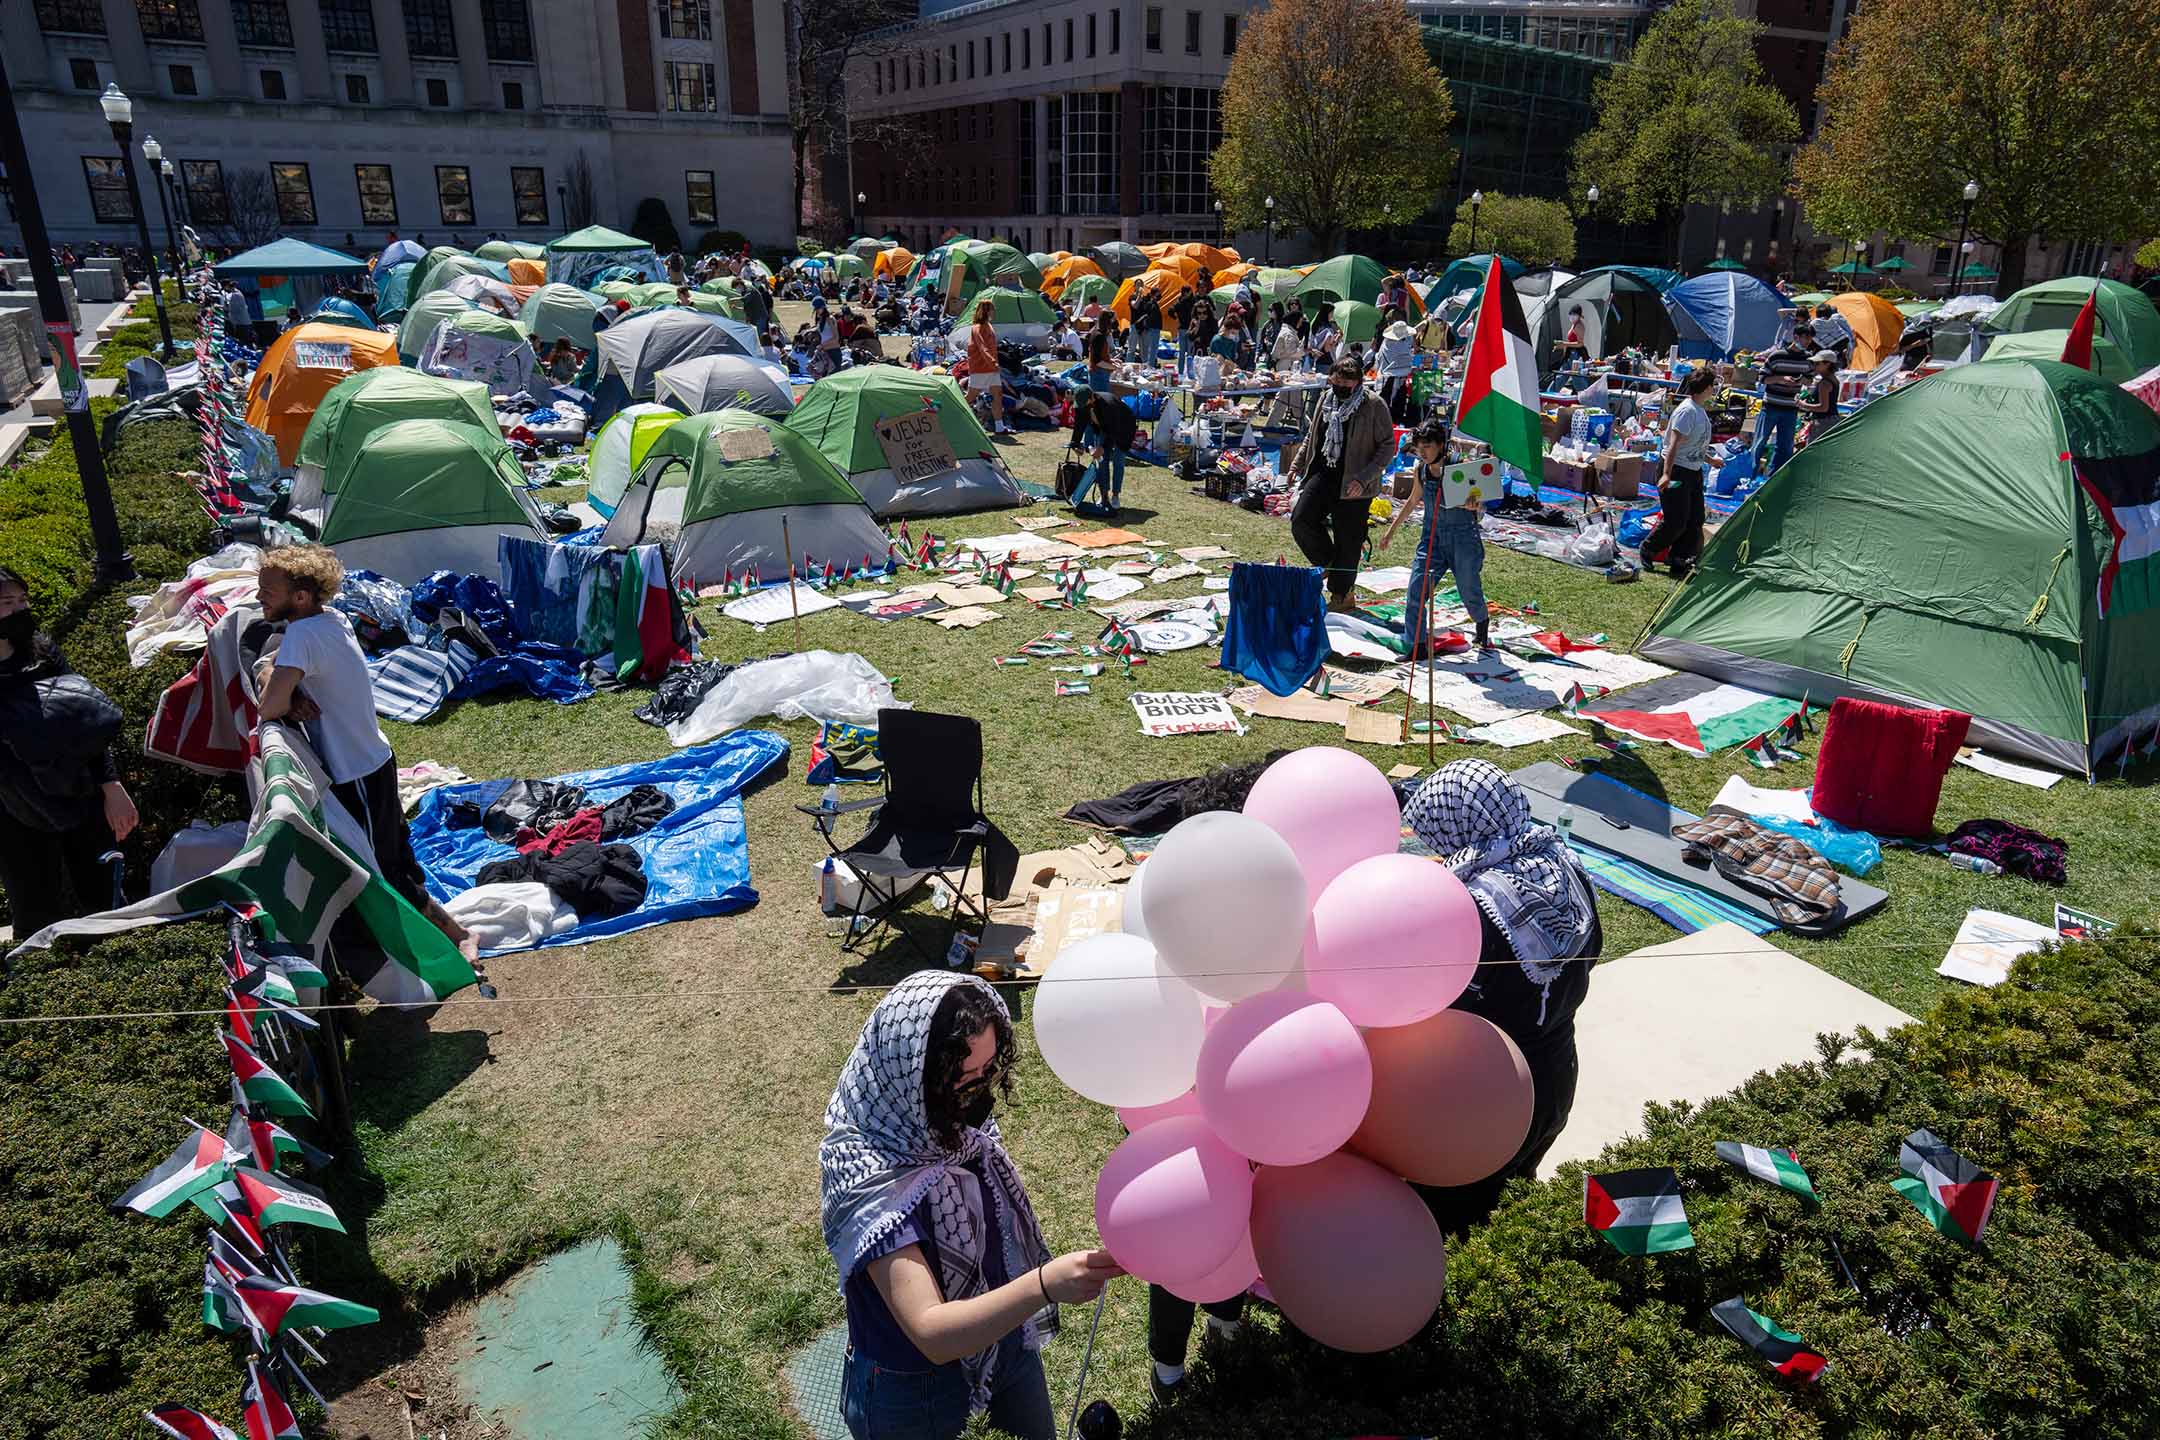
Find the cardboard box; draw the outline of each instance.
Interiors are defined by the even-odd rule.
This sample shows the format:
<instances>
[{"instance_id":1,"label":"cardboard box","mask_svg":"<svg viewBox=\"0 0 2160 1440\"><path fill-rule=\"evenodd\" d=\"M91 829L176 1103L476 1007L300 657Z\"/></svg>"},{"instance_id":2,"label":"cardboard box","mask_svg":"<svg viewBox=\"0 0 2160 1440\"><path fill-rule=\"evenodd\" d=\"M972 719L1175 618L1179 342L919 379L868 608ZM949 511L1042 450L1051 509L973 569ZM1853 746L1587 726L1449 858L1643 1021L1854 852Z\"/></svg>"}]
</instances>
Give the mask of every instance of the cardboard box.
<instances>
[{"instance_id":1,"label":"cardboard box","mask_svg":"<svg viewBox=\"0 0 2160 1440\"><path fill-rule=\"evenodd\" d=\"M1733 367L1733 374L1730 382L1734 388L1752 391L1760 386L1761 376L1759 369L1753 364Z\"/></svg>"},{"instance_id":2,"label":"cardboard box","mask_svg":"<svg viewBox=\"0 0 2160 1440\"><path fill-rule=\"evenodd\" d=\"M1594 493L1594 471L1587 467L1562 462L1548 456L1544 460L1543 483L1548 486L1565 489L1581 493Z\"/></svg>"},{"instance_id":3,"label":"cardboard box","mask_svg":"<svg viewBox=\"0 0 2160 1440\"><path fill-rule=\"evenodd\" d=\"M1609 453L1599 456L1595 464L1596 493L1608 497L1633 500L1640 495L1646 459L1640 454Z\"/></svg>"},{"instance_id":4,"label":"cardboard box","mask_svg":"<svg viewBox=\"0 0 2160 1440\"><path fill-rule=\"evenodd\" d=\"M1548 443L1559 438L1564 427L1561 417L1555 412L1541 412L1541 419L1543 438Z\"/></svg>"}]
</instances>

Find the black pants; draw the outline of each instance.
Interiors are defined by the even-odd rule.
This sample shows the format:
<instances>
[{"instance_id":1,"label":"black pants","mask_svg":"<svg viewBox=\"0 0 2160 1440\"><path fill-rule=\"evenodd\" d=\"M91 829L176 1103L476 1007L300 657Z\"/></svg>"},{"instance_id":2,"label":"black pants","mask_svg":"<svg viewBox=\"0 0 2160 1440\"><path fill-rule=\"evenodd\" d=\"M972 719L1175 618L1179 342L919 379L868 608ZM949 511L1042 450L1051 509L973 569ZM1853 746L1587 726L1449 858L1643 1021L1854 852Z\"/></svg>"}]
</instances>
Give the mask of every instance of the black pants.
<instances>
[{"instance_id":1,"label":"black pants","mask_svg":"<svg viewBox=\"0 0 2160 1440\"><path fill-rule=\"evenodd\" d=\"M1182 1299L1160 1286L1151 1284L1149 1288L1148 1343L1152 1360L1165 1365L1181 1366L1185 1363L1191 1331L1198 1307L1193 1302ZM1241 1321L1245 1298L1242 1294L1226 1301L1211 1303L1204 1307L1210 1315L1229 1323Z\"/></svg>"},{"instance_id":2,"label":"black pants","mask_svg":"<svg viewBox=\"0 0 2160 1440\"><path fill-rule=\"evenodd\" d=\"M1340 500L1340 484L1332 480L1310 479L1300 491L1290 516L1292 537L1307 560L1326 570L1326 586L1332 601L1346 601L1352 593L1365 542L1370 502L1362 499Z\"/></svg>"},{"instance_id":3,"label":"black pants","mask_svg":"<svg viewBox=\"0 0 2160 1440\"><path fill-rule=\"evenodd\" d=\"M1382 381L1381 395L1388 404L1391 416L1398 426L1411 424L1410 407L1413 377L1409 375L1388 377Z\"/></svg>"},{"instance_id":4,"label":"black pants","mask_svg":"<svg viewBox=\"0 0 2160 1440\"><path fill-rule=\"evenodd\" d=\"M1646 561L1668 560L1676 572L1691 569L1701 553L1705 515L1702 471L1674 466L1672 487L1660 489L1661 519L1641 544L1641 554Z\"/></svg>"},{"instance_id":5,"label":"black pants","mask_svg":"<svg viewBox=\"0 0 2160 1440\"><path fill-rule=\"evenodd\" d=\"M113 871L98 858L119 847L101 814L64 832L37 831L0 815L0 886L6 892L14 935L19 942L49 924L107 910L113 905Z\"/></svg>"},{"instance_id":6,"label":"black pants","mask_svg":"<svg viewBox=\"0 0 2160 1440\"><path fill-rule=\"evenodd\" d=\"M1413 1185L1446 1236L1458 1235L1489 1218L1507 1181L1518 1176L1534 1177L1537 1167L1565 1127L1575 1098L1579 1074L1577 1048L1571 1026L1564 1037L1526 1056L1534 1087L1533 1115L1527 1136L1516 1156L1491 1177L1462 1186L1440 1187Z\"/></svg>"},{"instance_id":7,"label":"black pants","mask_svg":"<svg viewBox=\"0 0 2160 1440\"><path fill-rule=\"evenodd\" d=\"M412 848L408 828L397 789L397 763L394 756L374 772L351 781L332 785L330 790L368 833L380 875L416 908L425 911L430 901L423 871Z\"/></svg>"}]
</instances>

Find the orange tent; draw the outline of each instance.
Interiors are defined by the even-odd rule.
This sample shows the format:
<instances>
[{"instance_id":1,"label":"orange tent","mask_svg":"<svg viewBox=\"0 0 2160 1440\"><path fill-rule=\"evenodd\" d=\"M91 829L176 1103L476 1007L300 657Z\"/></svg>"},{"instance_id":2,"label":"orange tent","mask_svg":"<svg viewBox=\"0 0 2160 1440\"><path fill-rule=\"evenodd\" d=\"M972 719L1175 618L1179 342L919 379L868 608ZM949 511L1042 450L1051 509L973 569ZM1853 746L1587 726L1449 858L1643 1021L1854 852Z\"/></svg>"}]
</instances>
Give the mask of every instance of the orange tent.
<instances>
[{"instance_id":1,"label":"orange tent","mask_svg":"<svg viewBox=\"0 0 2160 1440\"><path fill-rule=\"evenodd\" d=\"M1151 260L1150 273L1157 271L1175 274L1187 284L1196 285L1200 276L1206 268L1200 261L1182 254L1172 254Z\"/></svg>"},{"instance_id":2,"label":"orange tent","mask_svg":"<svg viewBox=\"0 0 2160 1440\"><path fill-rule=\"evenodd\" d=\"M1851 291L1833 296L1829 303L1845 321L1855 337L1850 366L1859 369L1873 369L1894 354L1903 331L1905 318L1891 303L1872 293Z\"/></svg>"},{"instance_id":3,"label":"orange tent","mask_svg":"<svg viewBox=\"0 0 2160 1440\"><path fill-rule=\"evenodd\" d=\"M1263 267L1242 261L1215 272L1214 279L1217 287L1236 284L1247 277L1256 273Z\"/></svg>"},{"instance_id":4,"label":"orange tent","mask_svg":"<svg viewBox=\"0 0 2160 1440\"><path fill-rule=\"evenodd\" d=\"M1236 250L1200 242L1186 242L1175 246L1176 251L1197 261L1213 273L1219 274L1222 270L1241 263L1241 258Z\"/></svg>"},{"instance_id":5,"label":"orange tent","mask_svg":"<svg viewBox=\"0 0 2160 1440\"><path fill-rule=\"evenodd\" d=\"M1194 288L1191 280L1172 269L1157 268L1126 280L1120 286L1109 308L1118 316L1121 326L1130 328L1132 300L1137 288L1146 290L1153 294L1164 315L1164 333L1171 335L1177 334L1177 324L1169 314L1170 306L1181 295Z\"/></svg>"},{"instance_id":6,"label":"orange tent","mask_svg":"<svg viewBox=\"0 0 2160 1440\"><path fill-rule=\"evenodd\" d=\"M1094 261L1085 257L1070 257L1053 261L1043 269L1042 296L1053 302L1057 302L1068 284L1074 279L1084 275L1102 276L1104 272Z\"/></svg>"},{"instance_id":7,"label":"orange tent","mask_svg":"<svg viewBox=\"0 0 2160 1440\"><path fill-rule=\"evenodd\" d=\"M1165 241L1139 245L1135 247L1151 261L1158 260L1181 251L1179 243Z\"/></svg>"},{"instance_id":8,"label":"orange tent","mask_svg":"<svg viewBox=\"0 0 2160 1440\"><path fill-rule=\"evenodd\" d=\"M510 282L513 286L537 287L546 283L546 268L544 260L514 258L505 262Z\"/></svg>"},{"instance_id":9,"label":"orange tent","mask_svg":"<svg viewBox=\"0 0 2160 1440\"><path fill-rule=\"evenodd\" d=\"M873 277L886 279L896 284L903 282L915 265L917 256L903 247L893 246L878 252L873 262Z\"/></svg>"},{"instance_id":10,"label":"orange tent","mask_svg":"<svg viewBox=\"0 0 2160 1440\"><path fill-rule=\"evenodd\" d=\"M367 331L344 325L310 322L284 331L269 345L250 383L245 418L247 424L270 435L277 447L281 465L293 466L300 440L319 403L332 387L355 371L399 364L395 335Z\"/></svg>"}]
</instances>

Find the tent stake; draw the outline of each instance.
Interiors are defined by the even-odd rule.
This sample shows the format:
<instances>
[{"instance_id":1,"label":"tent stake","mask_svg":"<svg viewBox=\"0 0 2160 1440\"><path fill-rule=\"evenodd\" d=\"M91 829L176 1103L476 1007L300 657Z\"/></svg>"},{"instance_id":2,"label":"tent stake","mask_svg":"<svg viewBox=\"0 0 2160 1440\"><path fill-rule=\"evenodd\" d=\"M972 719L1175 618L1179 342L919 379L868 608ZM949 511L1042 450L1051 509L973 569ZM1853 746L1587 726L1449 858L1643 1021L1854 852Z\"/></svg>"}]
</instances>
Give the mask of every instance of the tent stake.
<instances>
[{"instance_id":1,"label":"tent stake","mask_svg":"<svg viewBox=\"0 0 2160 1440\"><path fill-rule=\"evenodd\" d=\"M795 578L793 574L793 553L787 517L783 512L782 519L784 562L788 585L795 650L800 653L802 649L800 626L799 605L795 587Z\"/></svg>"}]
</instances>

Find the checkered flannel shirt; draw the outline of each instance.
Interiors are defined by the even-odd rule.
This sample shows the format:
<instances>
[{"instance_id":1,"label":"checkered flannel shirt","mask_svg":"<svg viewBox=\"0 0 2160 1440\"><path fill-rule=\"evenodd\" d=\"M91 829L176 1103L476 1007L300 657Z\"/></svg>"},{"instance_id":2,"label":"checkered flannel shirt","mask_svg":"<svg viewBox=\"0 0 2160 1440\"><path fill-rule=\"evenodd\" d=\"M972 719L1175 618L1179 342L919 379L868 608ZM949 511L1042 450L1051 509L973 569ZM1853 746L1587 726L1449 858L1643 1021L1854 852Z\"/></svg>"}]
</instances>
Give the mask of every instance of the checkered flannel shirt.
<instances>
[{"instance_id":1,"label":"checkered flannel shirt","mask_svg":"<svg viewBox=\"0 0 2160 1440\"><path fill-rule=\"evenodd\" d=\"M1801 841L1767 829L1736 811L1715 807L1702 819L1675 826L1670 834L1685 845L1684 856L1690 863L1712 863L1728 880L1768 897L1773 916L1783 925L1809 924L1834 913L1839 901L1839 880L1826 859Z\"/></svg>"}]
</instances>

